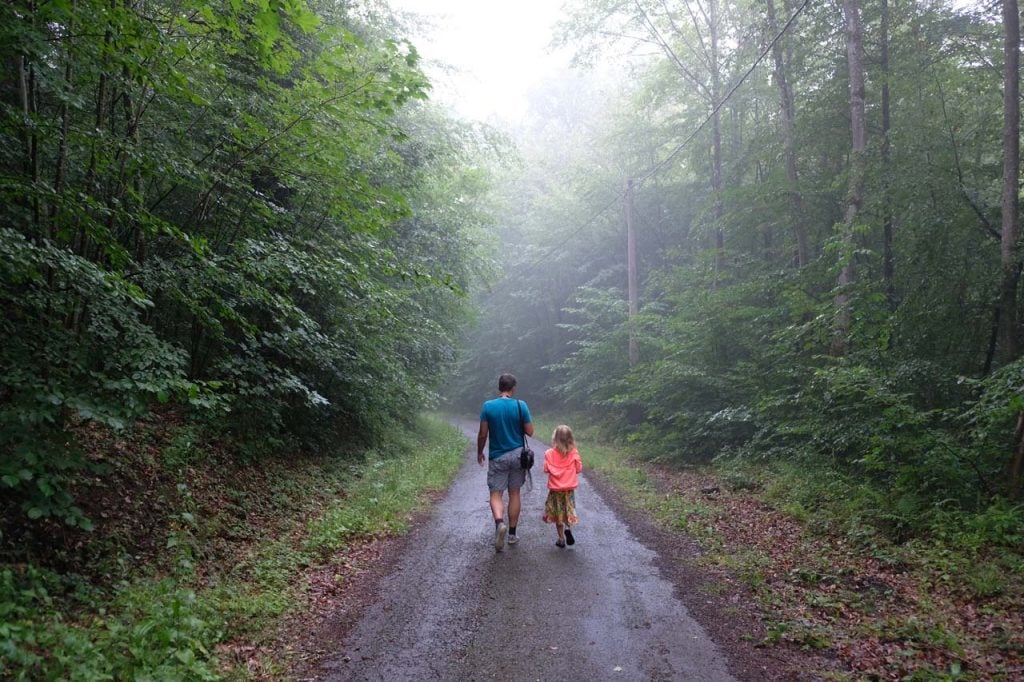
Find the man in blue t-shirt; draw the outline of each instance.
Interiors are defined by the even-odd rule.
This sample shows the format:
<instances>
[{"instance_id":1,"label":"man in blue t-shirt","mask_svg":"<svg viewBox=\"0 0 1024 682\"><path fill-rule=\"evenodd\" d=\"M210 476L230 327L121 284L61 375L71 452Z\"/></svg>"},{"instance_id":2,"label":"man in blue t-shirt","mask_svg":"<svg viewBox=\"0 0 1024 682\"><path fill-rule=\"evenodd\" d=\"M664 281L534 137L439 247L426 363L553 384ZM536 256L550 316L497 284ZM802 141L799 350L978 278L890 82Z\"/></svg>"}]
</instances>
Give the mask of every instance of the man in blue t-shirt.
<instances>
[{"instance_id":1,"label":"man in blue t-shirt","mask_svg":"<svg viewBox=\"0 0 1024 682\"><path fill-rule=\"evenodd\" d=\"M502 551L507 537L509 545L517 543L516 527L521 507L520 489L525 481L526 473L520 466L520 455L526 435L532 436L534 432L531 416L526 403L513 397L517 379L511 374L506 373L499 377L498 385L499 397L485 402L480 414L480 423L477 441L477 457L479 465L485 464L484 447L489 439L487 481L490 494L490 505L495 524L495 550ZM508 523L504 518L504 506L503 493L508 490Z\"/></svg>"}]
</instances>

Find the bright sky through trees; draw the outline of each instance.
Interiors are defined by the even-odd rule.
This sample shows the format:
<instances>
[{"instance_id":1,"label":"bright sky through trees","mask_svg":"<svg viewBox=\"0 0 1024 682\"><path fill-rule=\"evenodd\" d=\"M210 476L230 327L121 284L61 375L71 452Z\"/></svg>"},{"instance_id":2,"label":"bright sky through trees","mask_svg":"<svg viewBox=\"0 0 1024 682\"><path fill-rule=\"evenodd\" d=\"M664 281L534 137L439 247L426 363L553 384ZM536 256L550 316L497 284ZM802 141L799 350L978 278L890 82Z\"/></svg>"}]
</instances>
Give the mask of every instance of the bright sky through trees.
<instances>
[{"instance_id":1,"label":"bright sky through trees","mask_svg":"<svg viewBox=\"0 0 1024 682\"><path fill-rule=\"evenodd\" d=\"M493 116L510 121L517 121L526 110L526 94L544 75L568 64L568 55L552 53L548 49L553 25L561 16L560 3L550 0L520 0L515 3L482 2L478 0L390 0L395 9L422 15L428 18L414 42L427 61L447 63L457 71L444 75L434 64L427 67L434 85L436 96L452 105L461 114L470 118L485 120Z\"/></svg>"}]
</instances>

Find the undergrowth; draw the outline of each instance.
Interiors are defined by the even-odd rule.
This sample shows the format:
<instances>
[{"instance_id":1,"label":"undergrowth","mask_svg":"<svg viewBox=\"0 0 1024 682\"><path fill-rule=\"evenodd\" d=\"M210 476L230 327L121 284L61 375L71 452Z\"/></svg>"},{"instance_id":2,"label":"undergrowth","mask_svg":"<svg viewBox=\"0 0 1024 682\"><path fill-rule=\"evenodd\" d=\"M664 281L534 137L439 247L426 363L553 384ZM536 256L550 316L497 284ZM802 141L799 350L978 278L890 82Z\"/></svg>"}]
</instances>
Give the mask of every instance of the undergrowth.
<instances>
[{"instance_id":1,"label":"undergrowth","mask_svg":"<svg viewBox=\"0 0 1024 682\"><path fill-rule=\"evenodd\" d=\"M19 680L208 680L247 677L246 669L221 659L215 646L221 641L269 638L276 623L302 603L303 573L357 537L402 533L432 491L443 489L459 466L466 444L460 432L436 419L420 419L410 433L402 433L364 453L314 459L299 456L286 465L276 461L265 485L246 485L244 469L238 477L224 476L196 433L187 427L180 430L160 455L161 468L175 472L173 489L163 493L175 503L150 510L170 518L153 520L153 529L168 528L154 553L127 563L121 558L136 550L116 536L91 537L90 561L79 566L48 562L45 558L6 550L0 568L0 678ZM281 661L266 664L280 673ZM122 567L110 581L111 566Z\"/></svg>"},{"instance_id":2,"label":"undergrowth","mask_svg":"<svg viewBox=\"0 0 1024 682\"><path fill-rule=\"evenodd\" d=\"M764 611L765 645L785 644L807 649L830 649L850 666L851 673L829 672L834 679L989 679L1019 672L1024 650L1020 613L1024 602L1024 516L1020 507L999 499L982 511L968 512L958 508L931 508L927 521L905 518L898 502L870 484L822 466L721 460L710 466L679 468L629 455L637 446L608 445L597 430L584 424L575 429L585 469L596 471L619 492L624 503L649 515L667 530L684 532L702 544L700 562L723 569L742 582Z\"/></svg>"}]
</instances>

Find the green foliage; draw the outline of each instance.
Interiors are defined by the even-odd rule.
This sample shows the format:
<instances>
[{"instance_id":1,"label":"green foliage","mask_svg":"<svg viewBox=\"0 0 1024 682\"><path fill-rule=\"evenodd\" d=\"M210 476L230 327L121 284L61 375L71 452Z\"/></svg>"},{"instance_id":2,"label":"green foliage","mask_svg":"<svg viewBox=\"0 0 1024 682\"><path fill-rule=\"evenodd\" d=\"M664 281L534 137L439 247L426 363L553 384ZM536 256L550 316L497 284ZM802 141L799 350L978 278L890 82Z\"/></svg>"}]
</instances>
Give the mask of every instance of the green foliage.
<instances>
[{"instance_id":1,"label":"green foliage","mask_svg":"<svg viewBox=\"0 0 1024 682\"><path fill-rule=\"evenodd\" d=\"M122 586L110 607L94 615L88 624L67 620L54 610L56 597L68 586L68 581L53 573L29 567L21 573L6 567L0 571L0 651L3 655L6 676L19 680L112 680L137 678L215 680L220 678L211 659L210 647L218 633L198 610L194 592L177 586L169 579L151 583L143 582Z\"/></svg>"},{"instance_id":2,"label":"green foliage","mask_svg":"<svg viewBox=\"0 0 1024 682\"><path fill-rule=\"evenodd\" d=\"M0 450L6 454L0 465L0 484L16 499L29 518L57 516L74 525L90 525L66 491L66 483L82 472L96 469L68 443L63 428L69 415L121 429L148 409L148 402L173 398L185 403L215 405L207 386L183 377L184 354L159 339L142 320L142 312L153 303L133 284L87 260L47 244L37 246L16 231L4 227L0 231L0 281L7 314L0 323L0 332L6 337L0 374L4 386L0 403ZM67 324L80 317L79 325Z\"/></svg>"},{"instance_id":3,"label":"green foliage","mask_svg":"<svg viewBox=\"0 0 1024 682\"><path fill-rule=\"evenodd\" d=\"M400 533L407 528L409 516L428 500L431 493L446 486L463 461L467 443L461 432L437 418L416 418L414 431L396 433L376 446L387 454L340 452L317 461L302 459L296 464L273 464L275 476L246 500L240 491L190 489L183 483L176 484L179 500L166 510L148 509L146 521L171 529L152 565L118 581L46 569L29 560L0 564L0 677L25 680L222 679L230 661L218 660L216 645L221 641L266 637L283 615L292 613L303 604L301 572L335 555L330 552L360 537ZM184 427L168 447L164 458L174 469L187 465L202 472L201 479L217 477L216 467L193 428ZM238 501L239 525L226 556L218 543L218 526L234 509L222 507L224 494ZM116 538L107 538L109 554L119 551ZM241 535L249 537L249 543L238 543Z\"/></svg>"},{"instance_id":4,"label":"green foliage","mask_svg":"<svg viewBox=\"0 0 1024 682\"><path fill-rule=\"evenodd\" d=\"M344 4L291 1L110 5L106 3L7 3L0 11L0 56L10 67L0 85L0 330L0 484L25 514L88 525L69 493L69 484L89 469L65 436L66 426L89 421L124 430L158 403L176 403L257 455L294 444L321 449L342 439L371 439L430 400L454 354L452 341L466 305L463 293L476 275L471 264L487 214L473 201L487 191L485 132L457 123L423 103L429 88L414 47L400 36L401 27L385 15L364 15Z\"/></svg>"},{"instance_id":5,"label":"green foliage","mask_svg":"<svg viewBox=\"0 0 1024 682\"><path fill-rule=\"evenodd\" d=\"M1009 547L1024 548L1024 505L1012 505L1002 498L997 498L994 503L979 514L969 516L963 519L966 532L972 536L972 541L968 544L978 548L995 545Z\"/></svg>"},{"instance_id":6,"label":"green foliage","mask_svg":"<svg viewBox=\"0 0 1024 682\"><path fill-rule=\"evenodd\" d=\"M1020 447L1024 394L1021 366L999 338L1001 132L1000 74L981 65L999 62L1001 25L991 11L962 11L942 3L885 6L885 36L881 6L863 6L868 138L863 202L849 203L848 188L856 154L851 154L847 47L841 7L808 5L781 36L787 17L777 2L773 21L764 5L723 5L716 16L687 13L681 3L644 1L633 3L572 3L559 36L585 63L625 51L632 55L630 76L617 89L596 78L548 85L528 126L523 169L505 188L510 206L501 229L508 256L506 274L481 301L481 320L460 386L489 386L498 372L509 368L520 376L521 395L563 401L648 457L680 464L743 461L751 470L777 466L795 472L782 505L813 522L820 515L869 543L879 534L898 542L950 533L1021 490L1009 464ZM624 210L635 224L639 311L629 316ZM776 37L780 52L767 53L736 91L731 88ZM792 97L792 110L779 109L783 76ZM712 28L719 53L710 61ZM589 99L590 87L612 96ZM853 281L838 284L847 264ZM877 59L884 40L888 62ZM639 352L631 365L630 342Z\"/></svg>"},{"instance_id":7,"label":"green foliage","mask_svg":"<svg viewBox=\"0 0 1024 682\"><path fill-rule=\"evenodd\" d=\"M365 463L353 469L345 484L346 497L330 507L322 516L310 525L306 545L309 550L328 553L346 545L351 538L376 533L405 532L414 513L422 503L421 495L425 491L440 491L447 486L462 459L466 440L460 431L441 422L420 420L419 435L400 438L386 453L369 452Z\"/></svg>"}]
</instances>

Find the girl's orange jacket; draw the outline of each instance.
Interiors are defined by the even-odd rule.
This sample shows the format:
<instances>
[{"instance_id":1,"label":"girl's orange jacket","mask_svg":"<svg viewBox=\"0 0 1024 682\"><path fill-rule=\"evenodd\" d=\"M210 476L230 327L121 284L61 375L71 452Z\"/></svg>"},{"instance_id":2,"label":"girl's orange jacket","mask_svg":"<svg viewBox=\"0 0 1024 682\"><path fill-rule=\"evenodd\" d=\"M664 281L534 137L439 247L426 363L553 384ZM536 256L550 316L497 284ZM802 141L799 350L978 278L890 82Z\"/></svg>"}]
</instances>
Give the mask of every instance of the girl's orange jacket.
<instances>
[{"instance_id":1,"label":"girl's orange jacket","mask_svg":"<svg viewBox=\"0 0 1024 682\"><path fill-rule=\"evenodd\" d=\"M578 485L578 474L582 469L582 463L579 453L575 448L565 455L554 448L549 448L544 455L543 471L548 473L548 488L555 491L574 490Z\"/></svg>"}]
</instances>

